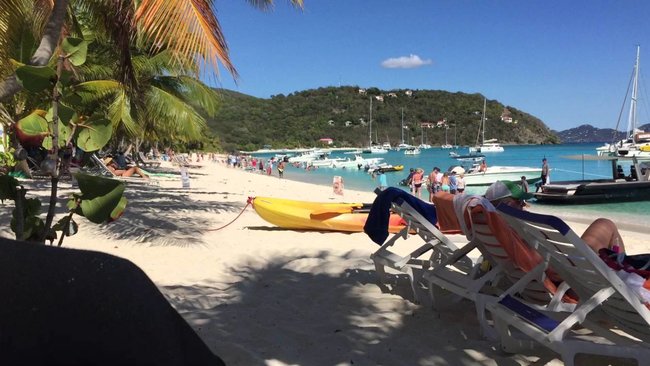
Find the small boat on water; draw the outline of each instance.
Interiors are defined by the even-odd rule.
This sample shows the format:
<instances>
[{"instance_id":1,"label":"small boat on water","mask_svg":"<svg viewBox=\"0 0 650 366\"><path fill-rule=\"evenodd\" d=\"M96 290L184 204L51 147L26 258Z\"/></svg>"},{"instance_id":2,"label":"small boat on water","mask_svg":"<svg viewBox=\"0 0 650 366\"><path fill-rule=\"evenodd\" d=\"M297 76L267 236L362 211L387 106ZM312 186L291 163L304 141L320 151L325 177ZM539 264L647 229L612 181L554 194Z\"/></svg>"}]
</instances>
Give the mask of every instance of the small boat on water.
<instances>
[{"instance_id":1,"label":"small boat on water","mask_svg":"<svg viewBox=\"0 0 650 366\"><path fill-rule=\"evenodd\" d=\"M484 160L485 160L485 155L481 154L475 154L477 153L461 155L453 151L449 153L449 156L457 160L457 161L466 162L480 162Z\"/></svg>"},{"instance_id":2,"label":"small boat on water","mask_svg":"<svg viewBox=\"0 0 650 366\"><path fill-rule=\"evenodd\" d=\"M255 197L252 202L253 207L260 217L266 221L281 228L299 230L309 230L355 232L362 232L372 203L329 203L302 201L268 197ZM403 220L398 214L391 214L389 221L389 232L394 233L398 232L406 226Z\"/></svg>"},{"instance_id":3,"label":"small boat on water","mask_svg":"<svg viewBox=\"0 0 650 366\"><path fill-rule=\"evenodd\" d=\"M578 155L567 157L573 159L592 160L610 161L612 165L612 179L607 179L564 181L554 182L550 184L543 185L540 192L533 193L538 202L557 204L582 204L639 201L650 200L650 161L641 161L636 157L629 159L612 156ZM629 175L625 174L624 169L618 163L622 161L630 162Z\"/></svg>"},{"instance_id":4,"label":"small boat on water","mask_svg":"<svg viewBox=\"0 0 650 366\"><path fill-rule=\"evenodd\" d=\"M415 147L410 147L406 149L405 148L404 154L407 155L418 155L422 152L421 151L419 148Z\"/></svg>"},{"instance_id":5,"label":"small boat on water","mask_svg":"<svg viewBox=\"0 0 650 366\"><path fill-rule=\"evenodd\" d=\"M403 165L395 165L395 166L387 164L388 165L383 166L379 166L375 168L368 169L368 173L380 172L384 173L389 172L401 171L405 168L404 167Z\"/></svg>"},{"instance_id":6,"label":"small boat on water","mask_svg":"<svg viewBox=\"0 0 650 366\"><path fill-rule=\"evenodd\" d=\"M521 166L488 166L484 172L478 162L475 162L470 165L466 164L452 167L448 169L449 172L454 171L459 175L464 173L464 179L466 186L487 186L499 180L520 181L522 176L526 176L526 179L529 184L534 184L541 179L541 168L537 168Z\"/></svg>"}]
</instances>

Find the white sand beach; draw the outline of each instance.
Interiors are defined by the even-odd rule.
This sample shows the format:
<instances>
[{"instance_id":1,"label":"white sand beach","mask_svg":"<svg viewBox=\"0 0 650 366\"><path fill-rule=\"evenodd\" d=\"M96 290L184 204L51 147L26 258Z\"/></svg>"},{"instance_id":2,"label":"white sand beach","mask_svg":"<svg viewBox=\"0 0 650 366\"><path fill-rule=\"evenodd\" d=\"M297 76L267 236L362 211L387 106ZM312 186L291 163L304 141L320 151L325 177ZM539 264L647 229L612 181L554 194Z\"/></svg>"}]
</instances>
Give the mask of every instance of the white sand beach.
<instances>
[{"instance_id":1,"label":"white sand beach","mask_svg":"<svg viewBox=\"0 0 650 366\"><path fill-rule=\"evenodd\" d=\"M452 310L438 312L417 304L409 297L407 281L394 293L381 293L369 255L378 248L364 233L348 234L283 230L263 221L250 206L231 224L221 229L240 214L249 196L268 196L317 201L342 202L373 202L374 193L346 190L343 196L334 195L331 188L231 169L216 163L205 163L204 168L191 170L191 189L182 189L180 179L164 180L158 185L129 184L126 193L129 202L126 213L114 223L98 226L79 218L80 232L63 243L65 247L101 251L131 260L146 272L172 304L213 351L229 365L525 365L563 364L554 353L543 349L527 355L511 355L500 351L496 343L483 339L480 335L473 304L464 301ZM622 234L629 253L644 251L645 234L626 229ZM573 220L569 224L580 234L587 224ZM65 197L70 187L64 183L60 196ZM12 237L6 227L1 235Z\"/></svg>"}]
</instances>

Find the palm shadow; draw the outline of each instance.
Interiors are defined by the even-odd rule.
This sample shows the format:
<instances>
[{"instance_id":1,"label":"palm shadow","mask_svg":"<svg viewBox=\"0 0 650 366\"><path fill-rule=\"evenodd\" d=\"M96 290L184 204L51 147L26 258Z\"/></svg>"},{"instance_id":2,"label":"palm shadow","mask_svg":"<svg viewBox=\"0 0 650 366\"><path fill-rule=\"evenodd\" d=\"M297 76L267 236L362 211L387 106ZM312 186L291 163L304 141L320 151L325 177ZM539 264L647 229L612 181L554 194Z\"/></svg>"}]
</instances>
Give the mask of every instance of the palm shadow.
<instances>
[{"instance_id":1,"label":"palm shadow","mask_svg":"<svg viewBox=\"0 0 650 366\"><path fill-rule=\"evenodd\" d=\"M526 360L523 356L506 355L497 350L497 345L483 339L478 334L478 325L472 303L463 304L452 312L438 313L404 300L400 297L382 294L375 281L371 263L368 259L349 254L340 256L323 251L313 256L276 256L265 262L253 259L243 265L229 269L233 282L191 286L169 286L160 288L166 297L202 337L210 347L230 365L265 365L271 359L286 364L319 365L433 364L438 365L493 365L495 359L499 365L517 365Z\"/></svg>"}]
</instances>

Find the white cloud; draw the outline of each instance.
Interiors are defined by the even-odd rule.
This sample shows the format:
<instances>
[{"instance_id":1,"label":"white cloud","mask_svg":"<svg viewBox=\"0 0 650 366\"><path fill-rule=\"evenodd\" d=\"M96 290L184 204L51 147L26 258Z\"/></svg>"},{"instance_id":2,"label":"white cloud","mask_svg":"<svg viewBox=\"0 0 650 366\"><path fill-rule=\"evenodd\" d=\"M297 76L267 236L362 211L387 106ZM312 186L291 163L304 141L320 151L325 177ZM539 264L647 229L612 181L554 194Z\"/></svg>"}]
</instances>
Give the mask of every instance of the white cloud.
<instances>
[{"instance_id":1,"label":"white cloud","mask_svg":"<svg viewBox=\"0 0 650 366\"><path fill-rule=\"evenodd\" d=\"M428 59L427 60L423 60L417 55L412 54L408 56L403 56L395 58L390 58L385 60L381 63L382 67L387 68L415 68L424 66L432 64L432 60Z\"/></svg>"}]
</instances>

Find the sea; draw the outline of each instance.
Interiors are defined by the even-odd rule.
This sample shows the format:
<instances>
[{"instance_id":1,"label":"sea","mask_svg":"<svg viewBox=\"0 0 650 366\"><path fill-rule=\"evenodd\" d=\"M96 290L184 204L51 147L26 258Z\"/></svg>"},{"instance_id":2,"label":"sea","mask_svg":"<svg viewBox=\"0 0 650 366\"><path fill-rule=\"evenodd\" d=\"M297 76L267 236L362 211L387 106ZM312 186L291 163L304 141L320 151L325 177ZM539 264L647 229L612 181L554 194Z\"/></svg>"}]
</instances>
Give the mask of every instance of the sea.
<instances>
[{"instance_id":1,"label":"sea","mask_svg":"<svg viewBox=\"0 0 650 366\"><path fill-rule=\"evenodd\" d=\"M485 153L487 164L491 166L501 165L516 166L541 167L543 158L547 158L551 170L550 177L551 181L611 178L611 163L607 161L597 161L568 158L577 155L595 155L595 149L603 143L585 143L583 144L536 145L504 145L505 152L493 153ZM560 216L569 219L578 219L589 220L596 217L608 217L618 224L624 224L632 228L641 228L650 224L650 201L638 202L611 203L576 205L554 205L538 203L534 199L529 203L543 212ZM410 168L422 168L427 175L434 167L440 167L444 172L451 166L458 165L457 161L449 156L450 150L462 155L468 153L468 147L449 150L439 148L423 149L420 155L405 155L403 151L390 151L385 154L363 154L364 157L381 157L388 164L405 166L403 171L386 173L388 185L408 189L399 185L399 182L407 176ZM346 189L373 191L378 185L378 181L364 170L348 169L321 168L308 170L294 167L288 164L284 174L286 179L302 181L331 187L334 176L342 176ZM486 187L470 187L467 193L480 194L484 193ZM342 151L333 151L329 157L354 157ZM629 163L619 161L625 173L629 174L630 168ZM275 153L252 154L265 159L275 155Z\"/></svg>"}]
</instances>

